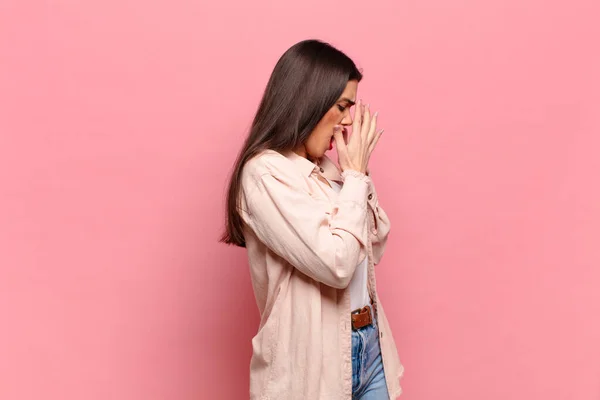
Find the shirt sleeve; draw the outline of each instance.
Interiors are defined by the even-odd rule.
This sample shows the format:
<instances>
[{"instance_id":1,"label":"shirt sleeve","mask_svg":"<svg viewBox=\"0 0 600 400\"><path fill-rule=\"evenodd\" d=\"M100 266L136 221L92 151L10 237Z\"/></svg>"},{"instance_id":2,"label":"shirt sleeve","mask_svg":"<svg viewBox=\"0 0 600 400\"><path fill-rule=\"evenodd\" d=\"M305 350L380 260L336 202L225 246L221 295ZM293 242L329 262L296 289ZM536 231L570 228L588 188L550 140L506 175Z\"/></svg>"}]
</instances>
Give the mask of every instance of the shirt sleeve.
<instances>
[{"instance_id":1,"label":"shirt sleeve","mask_svg":"<svg viewBox=\"0 0 600 400\"><path fill-rule=\"evenodd\" d=\"M329 286L342 289L348 286L357 266L367 255L368 232L367 231L369 178L363 174L347 177L337 200L333 205L327 200L314 198L297 172L271 165L264 168L251 167L251 171L242 182L242 218L255 233L259 240L274 252L306 275Z\"/></svg>"}]
</instances>

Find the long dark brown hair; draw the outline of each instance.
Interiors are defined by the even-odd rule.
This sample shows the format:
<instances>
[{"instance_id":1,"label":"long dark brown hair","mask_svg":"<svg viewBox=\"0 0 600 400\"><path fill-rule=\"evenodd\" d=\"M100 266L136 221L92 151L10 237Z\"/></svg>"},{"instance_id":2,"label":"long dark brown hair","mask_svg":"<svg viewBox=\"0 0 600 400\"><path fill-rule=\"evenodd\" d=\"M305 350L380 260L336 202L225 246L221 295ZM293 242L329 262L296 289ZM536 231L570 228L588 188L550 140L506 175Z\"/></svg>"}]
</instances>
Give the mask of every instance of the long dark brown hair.
<instances>
[{"instance_id":1,"label":"long dark brown hair","mask_svg":"<svg viewBox=\"0 0 600 400\"><path fill-rule=\"evenodd\" d=\"M281 152L294 149L306 141L317 124L330 108L334 106L350 80L361 81L362 75L352 60L342 52L327 43L316 40L306 40L296 44L287 50L278 61L271 75L254 119L248 136L235 162L229 184L226 202L226 229L219 241L245 248L245 241L242 228L243 221L238 211L242 169L247 161L264 150L270 149Z\"/></svg>"}]
</instances>

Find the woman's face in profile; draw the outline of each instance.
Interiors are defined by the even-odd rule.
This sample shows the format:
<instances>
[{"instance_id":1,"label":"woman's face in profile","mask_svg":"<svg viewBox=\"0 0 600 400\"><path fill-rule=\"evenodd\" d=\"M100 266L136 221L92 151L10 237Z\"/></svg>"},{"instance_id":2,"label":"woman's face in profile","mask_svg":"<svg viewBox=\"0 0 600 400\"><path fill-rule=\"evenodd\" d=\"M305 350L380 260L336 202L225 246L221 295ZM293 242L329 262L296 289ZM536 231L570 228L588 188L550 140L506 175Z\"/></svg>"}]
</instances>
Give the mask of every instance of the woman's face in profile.
<instances>
[{"instance_id":1,"label":"woman's face in profile","mask_svg":"<svg viewBox=\"0 0 600 400\"><path fill-rule=\"evenodd\" d=\"M334 140L333 135L335 125L342 125L347 126L352 124L352 117L350 113L350 109L355 103L358 84L357 80L350 80L347 84L342 94L332 108L329 109L319 122L306 141L301 155L311 159L321 158L327 150L332 149Z\"/></svg>"}]
</instances>

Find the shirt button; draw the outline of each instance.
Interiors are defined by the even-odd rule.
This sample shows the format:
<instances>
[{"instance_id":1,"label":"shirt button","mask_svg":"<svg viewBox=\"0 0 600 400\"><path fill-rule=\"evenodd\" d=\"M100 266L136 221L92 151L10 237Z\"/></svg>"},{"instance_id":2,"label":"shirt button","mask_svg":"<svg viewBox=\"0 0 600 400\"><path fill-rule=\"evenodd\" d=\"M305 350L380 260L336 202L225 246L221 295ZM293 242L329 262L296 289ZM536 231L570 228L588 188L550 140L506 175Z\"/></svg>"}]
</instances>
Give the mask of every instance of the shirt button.
<instances>
[{"instance_id":1,"label":"shirt button","mask_svg":"<svg viewBox=\"0 0 600 400\"><path fill-rule=\"evenodd\" d=\"M369 194L368 199L368 200L372 200L373 196L373 194Z\"/></svg>"},{"instance_id":2,"label":"shirt button","mask_svg":"<svg viewBox=\"0 0 600 400\"><path fill-rule=\"evenodd\" d=\"M319 168L321 173L325 172L323 171L325 170L321 167Z\"/></svg>"}]
</instances>

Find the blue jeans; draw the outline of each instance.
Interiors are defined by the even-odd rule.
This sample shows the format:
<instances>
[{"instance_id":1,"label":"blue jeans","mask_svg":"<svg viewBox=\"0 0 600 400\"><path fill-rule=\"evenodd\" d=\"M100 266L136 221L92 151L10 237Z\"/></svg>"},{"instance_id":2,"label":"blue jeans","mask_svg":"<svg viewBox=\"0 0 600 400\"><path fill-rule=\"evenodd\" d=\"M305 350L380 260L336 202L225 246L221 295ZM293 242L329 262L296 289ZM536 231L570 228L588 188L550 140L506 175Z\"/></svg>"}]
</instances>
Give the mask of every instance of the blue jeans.
<instances>
[{"instance_id":1,"label":"blue jeans","mask_svg":"<svg viewBox=\"0 0 600 400\"><path fill-rule=\"evenodd\" d=\"M371 325L352 332L352 371L353 391L352 400L389 400L389 395L387 389L384 372L379 341L379 332L376 321Z\"/></svg>"}]
</instances>

